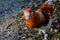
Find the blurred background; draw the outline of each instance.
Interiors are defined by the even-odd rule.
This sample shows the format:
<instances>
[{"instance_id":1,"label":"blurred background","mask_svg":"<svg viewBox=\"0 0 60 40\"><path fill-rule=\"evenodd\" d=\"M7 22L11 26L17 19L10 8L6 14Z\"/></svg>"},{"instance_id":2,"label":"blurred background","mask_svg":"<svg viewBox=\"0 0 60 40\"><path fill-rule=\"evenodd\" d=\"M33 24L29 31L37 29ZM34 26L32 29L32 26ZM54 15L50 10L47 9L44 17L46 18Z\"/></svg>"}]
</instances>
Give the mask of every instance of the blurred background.
<instances>
[{"instance_id":1,"label":"blurred background","mask_svg":"<svg viewBox=\"0 0 60 40\"><path fill-rule=\"evenodd\" d=\"M0 40L42 40L43 39L43 34L42 35L38 35L38 31L33 30L26 27L26 26L22 18L23 13L26 8L33 6L33 3L36 6L36 8L39 8L46 0L0 0ZM49 31L47 32L51 37L48 38L48 40L54 40L52 39L53 38L53 36L56 36L56 37L54 37L55 38L57 37L58 39L60 39L60 36L58 36L58 35L60 35L59 33L60 33L59 29L60 30L60 24L59 24L60 23L60 19L59 19L60 18L60 7L59 7L60 5L58 5L56 6L56 10L54 11L54 15L55 17L54 17L56 20L54 20L52 24L53 27L51 28L58 30L59 32L56 32L56 33L55 32L53 33ZM58 13L57 15L56 13ZM55 27L57 27L56 29ZM58 21L56 22L56 21ZM56 3L57 4L57 3ZM54 34L55 33L55 34ZM54 34L54 35L53 35ZM56 35L55 35L56 34ZM57 35L57 36L56 36Z\"/></svg>"}]
</instances>

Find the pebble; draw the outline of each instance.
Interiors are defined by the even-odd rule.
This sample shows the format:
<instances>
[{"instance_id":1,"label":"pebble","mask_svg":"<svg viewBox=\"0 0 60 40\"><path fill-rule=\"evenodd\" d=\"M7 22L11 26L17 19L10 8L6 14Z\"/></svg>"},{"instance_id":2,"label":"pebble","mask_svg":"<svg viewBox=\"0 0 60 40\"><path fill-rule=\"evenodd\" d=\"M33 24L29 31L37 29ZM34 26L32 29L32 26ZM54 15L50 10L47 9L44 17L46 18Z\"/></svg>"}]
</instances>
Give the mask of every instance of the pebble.
<instances>
[{"instance_id":1,"label":"pebble","mask_svg":"<svg viewBox=\"0 0 60 40\"><path fill-rule=\"evenodd\" d=\"M12 25L9 26L7 29L4 29L4 31L2 30L2 32L0 32L0 40L18 40L19 39L19 40L32 40L32 38L31 37L34 37L35 34L34 33L37 33L36 36L38 36L38 33L33 31L31 29L28 30L28 28L26 27L24 21L20 19L23 19L21 17L23 13L24 10L25 10L25 8L30 7L30 6L33 6L31 5L31 2L34 2L35 3L36 2L36 7L38 5L40 6L41 3L38 3L37 1L32 0L30 2L28 0L8 0L6 1L6 0L5 1L4 0L1 1L1 3L0 3L0 16L2 17L0 18L2 20L3 23L2 24L7 21L8 21L8 18L10 20L10 18L13 18L14 20L17 19L15 15L17 15L18 13L21 15L17 16L19 19L16 21L13 22ZM40 2L40 0L38 0ZM12 16L14 16L14 18ZM17 23L18 21L19 23ZM18 24L18 26L16 26ZM24 3L26 3L24 4ZM24 6L26 6L24 7ZM14 28L16 28L14 29ZM26 34L28 34L26 35ZM27 1L27 2L26 2ZM21 12L22 12L22 13ZM20 16L20 17L19 16ZM3 28L3 27L2 27ZM18 30L19 30L19 31ZM29 30L30 30L30 31ZM29 31L29 32L28 31ZM34 32L34 33L33 32Z\"/></svg>"}]
</instances>

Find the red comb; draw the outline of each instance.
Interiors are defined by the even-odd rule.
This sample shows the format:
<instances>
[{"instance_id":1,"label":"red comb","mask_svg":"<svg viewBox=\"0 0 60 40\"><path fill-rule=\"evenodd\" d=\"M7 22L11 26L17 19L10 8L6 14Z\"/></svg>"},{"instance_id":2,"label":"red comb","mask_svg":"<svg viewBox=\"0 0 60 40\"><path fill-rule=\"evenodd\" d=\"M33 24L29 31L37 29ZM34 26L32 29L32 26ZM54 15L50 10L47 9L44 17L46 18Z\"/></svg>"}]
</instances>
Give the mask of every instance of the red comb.
<instances>
[{"instance_id":1,"label":"red comb","mask_svg":"<svg viewBox=\"0 0 60 40\"><path fill-rule=\"evenodd\" d=\"M25 11L28 13L32 12L31 11L31 8L29 8Z\"/></svg>"}]
</instances>

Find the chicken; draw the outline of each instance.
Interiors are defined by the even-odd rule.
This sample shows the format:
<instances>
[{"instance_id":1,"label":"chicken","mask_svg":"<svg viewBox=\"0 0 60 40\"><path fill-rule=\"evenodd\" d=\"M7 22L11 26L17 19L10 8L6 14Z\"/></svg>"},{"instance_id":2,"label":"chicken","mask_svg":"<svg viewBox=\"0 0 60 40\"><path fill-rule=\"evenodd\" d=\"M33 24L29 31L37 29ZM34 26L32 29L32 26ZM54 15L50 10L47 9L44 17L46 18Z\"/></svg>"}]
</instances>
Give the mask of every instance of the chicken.
<instances>
[{"instance_id":1,"label":"chicken","mask_svg":"<svg viewBox=\"0 0 60 40\"><path fill-rule=\"evenodd\" d=\"M39 17L39 14L36 12L35 11L31 12L32 14L29 15L29 14L26 14L24 13L24 20L27 26L31 28L35 28L35 27L41 26L44 20L44 15L42 14L40 16L41 16L41 18ZM26 19L27 18L27 16L31 16L30 19ZM31 8L27 9L26 12L27 10L31 10ZM31 15L32 15L32 16Z\"/></svg>"},{"instance_id":2,"label":"chicken","mask_svg":"<svg viewBox=\"0 0 60 40\"><path fill-rule=\"evenodd\" d=\"M52 4L50 4L47 2L45 2L41 7L41 8L36 11L31 8L27 8L24 12L24 17L23 15L24 19L24 20L26 24L29 28L36 28L47 25L49 21L49 15L53 15L53 9L51 5ZM37 11L38 11L38 12L37 13Z\"/></svg>"},{"instance_id":3,"label":"chicken","mask_svg":"<svg viewBox=\"0 0 60 40\"><path fill-rule=\"evenodd\" d=\"M39 30L39 31L43 31L43 32L45 35L44 34L44 39L46 39L46 30L48 30L50 27L52 23L52 19L50 17L54 16L53 15L53 7L52 6L53 2L50 0L47 1L41 6L42 7L37 10L37 11L32 8L27 8L24 12L23 18L25 23L26 23L27 27L32 28L30 29L38 28L42 28L44 30ZM41 32L39 32L39 33L40 33Z\"/></svg>"}]
</instances>

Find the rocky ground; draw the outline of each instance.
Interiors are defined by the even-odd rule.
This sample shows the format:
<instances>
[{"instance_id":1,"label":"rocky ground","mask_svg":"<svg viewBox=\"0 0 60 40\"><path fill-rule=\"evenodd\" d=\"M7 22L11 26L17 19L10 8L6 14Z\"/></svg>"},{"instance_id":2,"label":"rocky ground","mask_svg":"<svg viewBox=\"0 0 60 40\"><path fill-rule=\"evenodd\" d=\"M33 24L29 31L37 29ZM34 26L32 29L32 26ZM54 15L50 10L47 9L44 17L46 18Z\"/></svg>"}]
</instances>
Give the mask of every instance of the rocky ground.
<instances>
[{"instance_id":1,"label":"rocky ground","mask_svg":"<svg viewBox=\"0 0 60 40\"><path fill-rule=\"evenodd\" d=\"M26 0L28 1L20 0L4 0L2 1L0 0L0 40L39 40L43 39L44 38L40 36L42 35L38 35L38 31L27 28L22 18L22 15L25 8L32 6L31 3L32 2L30 1ZM32 1L33 2L35 2L39 7L42 3L41 4L39 0L37 1ZM29 4L29 5L28 6L28 4ZM59 36L59 38L60 38L60 37ZM40 38L41 38L42 39L40 39Z\"/></svg>"}]
</instances>

